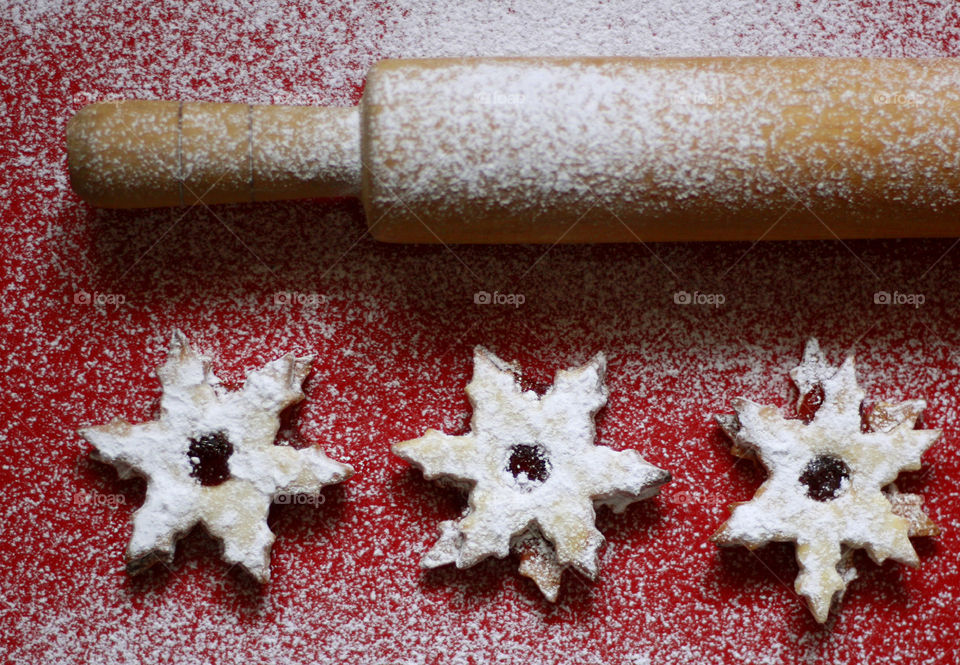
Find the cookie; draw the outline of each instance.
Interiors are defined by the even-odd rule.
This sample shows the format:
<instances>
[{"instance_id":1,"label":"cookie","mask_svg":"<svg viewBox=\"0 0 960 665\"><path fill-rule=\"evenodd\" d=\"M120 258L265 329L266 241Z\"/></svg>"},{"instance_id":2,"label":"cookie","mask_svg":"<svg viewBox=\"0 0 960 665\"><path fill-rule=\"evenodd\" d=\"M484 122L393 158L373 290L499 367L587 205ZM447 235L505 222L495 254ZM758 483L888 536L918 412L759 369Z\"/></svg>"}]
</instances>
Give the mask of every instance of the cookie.
<instances>
[{"instance_id":1,"label":"cookie","mask_svg":"<svg viewBox=\"0 0 960 665\"><path fill-rule=\"evenodd\" d=\"M850 551L862 548L878 564L889 558L914 567L920 562L908 537L938 534L938 529L921 510L922 497L898 492L894 482L901 471L920 469L920 456L940 437L941 431L914 428L925 404L922 400L878 404L862 417L861 408L865 393L857 384L853 357L849 355L838 370L828 363L814 338L807 343L802 363L790 373L799 391L796 419L787 419L774 407L761 405L744 398L733 399L735 414L716 417L722 429L732 442L735 455L758 460L769 475L750 501L733 505L731 516L711 538L720 545L741 545L753 549L774 541L794 541L800 570L794 586L820 624L827 620L833 603L838 601L857 573L850 563Z\"/></svg>"},{"instance_id":2,"label":"cookie","mask_svg":"<svg viewBox=\"0 0 960 665\"><path fill-rule=\"evenodd\" d=\"M78 433L95 447L92 457L114 466L122 479L137 474L147 480L146 499L133 516L134 529L126 553L127 571L133 575L160 561L171 562L176 542L199 523L220 542L224 561L242 566L260 583L269 581L269 558L274 536L266 524L270 504L279 497L319 492L323 486L348 479L353 473L351 466L330 460L317 446L300 449L274 444L280 424L279 414L287 407L303 399L301 385L310 370L311 359L288 354L248 374L241 390L226 391L211 370L210 360L197 354L180 331L174 331L165 363L156 371L163 389L158 419L136 425L118 418L108 424L83 428Z\"/></svg>"},{"instance_id":3,"label":"cookie","mask_svg":"<svg viewBox=\"0 0 960 665\"><path fill-rule=\"evenodd\" d=\"M595 525L595 508L603 504L620 513L631 503L655 495L671 474L646 462L636 450L617 451L595 444L595 414L605 405L608 393L604 383L606 360L601 353L580 368L558 371L551 387L542 395L521 389L518 369L482 347L475 348L473 377L466 388L473 410L470 433L457 437L430 429L421 437L393 445L394 453L423 471L424 478L449 480L469 493L467 509L458 520L445 521L440 524L440 538L421 562L426 569L451 564L465 569L489 557L503 558L513 550L520 555L520 572L534 581L549 601L557 600L562 572L570 567L595 580L599 570L598 550L605 540Z\"/></svg>"}]
</instances>

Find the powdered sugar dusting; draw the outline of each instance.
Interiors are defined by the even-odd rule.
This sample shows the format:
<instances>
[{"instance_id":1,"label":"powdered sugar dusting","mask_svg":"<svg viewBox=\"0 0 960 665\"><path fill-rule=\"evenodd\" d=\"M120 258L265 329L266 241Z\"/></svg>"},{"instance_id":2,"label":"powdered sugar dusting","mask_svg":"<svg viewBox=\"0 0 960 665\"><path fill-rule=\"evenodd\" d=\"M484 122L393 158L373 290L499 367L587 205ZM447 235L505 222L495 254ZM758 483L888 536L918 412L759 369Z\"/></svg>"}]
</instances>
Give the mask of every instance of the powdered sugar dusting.
<instances>
[{"instance_id":1,"label":"powdered sugar dusting","mask_svg":"<svg viewBox=\"0 0 960 665\"><path fill-rule=\"evenodd\" d=\"M941 218L960 210L960 180L956 177L960 147L960 65L951 60L761 59L666 59L566 58L562 59L434 60L384 63L371 70L362 102L366 208L376 238L412 242L628 242L638 240L732 240L951 235ZM827 227L818 218L832 219Z\"/></svg>"},{"instance_id":2,"label":"powdered sugar dusting","mask_svg":"<svg viewBox=\"0 0 960 665\"><path fill-rule=\"evenodd\" d=\"M541 247L390 247L371 240L356 204L304 202L172 211L105 212L84 207L68 189L63 132L69 114L86 102L120 96L260 103L356 105L367 66L384 57L488 55L837 55L934 56L958 53L955 3L863 3L700 1L559 5L541 2L477 5L458 3L322 4L289 2L151 3L124 2L5 2L0 99L7 123L0 174L3 360L1 433L4 531L0 534L0 652L19 662L208 662L219 654L266 662L516 662L573 660L586 663L948 662L960 577L951 554L960 548L960 455L957 450L959 253L950 240ZM601 350L608 356L608 406L597 415L598 445L642 450L650 462L675 474L661 494L618 515L601 509L596 525L608 538L597 582L585 584L571 575L560 603L552 608L510 560L485 562L470 570L422 572L416 564L435 536L435 523L458 516L463 498L441 492L389 455L389 443L420 435L426 423L465 433L471 410L463 391L476 343L518 363L531 383L547 383L557 369L579 365ZM736 464L711 418L739 395L784 408L796 398L787 376L808 335L816 335L830 359L855 349L861 386L877 400L926 399L925 426L945 430L923 469L897 481L903 492L923 492L930 517L945 529L934 546L915 542L922 566L916 571L856 562L861 575L833 626L819 629L786 584L797 572L790 548L721 553L705 539L726 516L726 502L748 499L763 479L748 463ZM316 356L303 404L280 431L282 440L312 444L358 468L350 484L325 489L323 505L274 506L270 591L261 595L218 561L216 545L198 533L182 540L170 571L156 569L134 584L123 572L122 552L144 487L88 460L89 446L73 433L78 426L122 414L135 422L151 419L160 391L143 379L161 361L169 330L179 325L204 354L217 358L220 378L229 387L282 352ZM926 296L919 307L895 303L895 294ZM523 294L523 305L507 305L501 296ZM721 294L724 304L708 305L703 297Z\"/></svg>"}]
</instances>

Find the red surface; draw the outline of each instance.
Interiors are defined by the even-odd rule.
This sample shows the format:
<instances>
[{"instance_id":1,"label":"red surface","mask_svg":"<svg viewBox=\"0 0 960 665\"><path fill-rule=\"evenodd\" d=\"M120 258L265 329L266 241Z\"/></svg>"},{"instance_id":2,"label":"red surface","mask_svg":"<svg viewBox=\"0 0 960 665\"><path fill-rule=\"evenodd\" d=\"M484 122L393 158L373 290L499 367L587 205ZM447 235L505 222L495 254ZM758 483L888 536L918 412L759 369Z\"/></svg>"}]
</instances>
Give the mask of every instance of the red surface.
<instances>
[{"instance_id":1,"label":"red surface","mask_svg":"<svg viewBox=\"0 0 960 665\"><path fill-rule=\"evenodd\" d=\"M241 11L126 4L85 11L55 8L32 19L32 35L3 23L2 233L3 361L0 408L4 524L0 538L0 655L23 662L207 662L213 659L289 662L798 662L950 662L957 658L960 530L958 319L960 250L952 240L570 247L408 247L377 244L367 236L359 208L351 202L305 202L178 211L114 212L92 210L75 199L66 184L62 131L67 118L83 101L117 95L268 101L280 93L295 101L357 100L363 63L376 58L377 9L310 9L309 21L342 19L356 49L325 69L325 47L296 34L296 9L284 4L287 24L261 27ZM436 536L437 522L457 516L463 499L421 477L389 454L389 445L435 427L457 434L469 426L465 387L475 343L521 363L532 383L549 383L554 372L606 351L611 399L599 418L599 443L635 449L675 476L662 495L616 516L602 510L597 521L608 540L597 583L566 574L559 603L550 606L516 570L516 560L488 561L470 570L423 573L417 562ZM818 627L791 588L796 571L791 545L720 551L706 540L724 519L726 503L749 498L763 474L732 456L710 418L739 394L787 408L796 396L787 376L808 336L817 336L833 362L853 350L869 401L926 397L925 424L945 433L900 488L924 494L929 515L945 529L938 539L915 539L920 569L858 561L862 577L852 584L834 622ZM218 560L215 545L200 532L180 543L175 563L130 580L121 569L131 513L143 498L142 481L120 482L111 468L92 462L76 428L121 416L137 422L152 416L160 390L151 370L162 360L170 330L177 326L214 359L217 372L229 385L242 382L243 372L290 350L317 355L305 402L290 418L286 439L317 444L359 471L348 484L325 491L323 505L274 507L272 583L263 590ZM934 7L923 8L940 22L913 11L883 34L893 55L919 39L948 55L954 32ZM519 308L474 305L477 290L525 294ZM724 294L722 307L680 306L672 298L676 291ZM924 294L921 307L875 305L875 291ZM277 292L319 294L320 305L277 305ZM81 293L123 296L122 304L85 305ZM864 22L889 5L865 3ZM302 61L290 60L289 42L301 49Z\"/></svg>"}]
</instances>

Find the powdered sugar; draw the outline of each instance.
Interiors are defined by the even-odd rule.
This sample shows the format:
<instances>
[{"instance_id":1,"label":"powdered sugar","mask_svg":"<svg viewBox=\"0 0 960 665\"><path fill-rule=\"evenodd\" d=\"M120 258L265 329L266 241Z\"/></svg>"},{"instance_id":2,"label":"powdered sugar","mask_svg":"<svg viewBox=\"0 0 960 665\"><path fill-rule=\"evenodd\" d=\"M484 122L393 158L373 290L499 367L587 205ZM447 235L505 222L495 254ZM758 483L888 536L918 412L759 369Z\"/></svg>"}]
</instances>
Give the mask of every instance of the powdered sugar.
<instances>
[{"instance_id":1,"label":"powdered sugar","mask_svg":"<svg viewBox=\"0 0 960 665\"><path fill-rule=\"evenodd\" d=\"M785 239L952 235L952 227L943 227L943 215L960 208L960 182L958 178L960 65L951 60L681 59L565 58L561 59L431 60L383 63L371 70L362 101L366 211L377 239L412 242L594 242Z\"/></svg>"},{"instance_id":2,"label":"powdered sugar","mask_svg":"<svg viewBox=\"0 0 960 665\"><path fill-rule=\"evenodd\" d=\"M0 652L19 662L207 662L219 656L266 662L526 662L641 663L944 662L955 628L960 460L956 447L960 255L951 240L569 247L389 247L371 240L356 205L307 202L175 211L95 212L72 196L65 167L64 124L81 103L114 97L355 105L368 67L383 57L482 55L956 55L956 3L694 2L602 3L430 3L321 5L295 2L107 3L6 2L2 10L13 23L0 64L0 103L7 119L0 184L3 215L2 385L3 509ZM651 462L675 473L660 495L616 515L602 508L596 525L608 538L596 583L569 576L561 602L552 608L516 570L516 560L487 561L468 571L422 572L417 565L441 521L457 517L463 505L390 456L389 443L419 436L427 423L465 433L471 410L463 392L476 343L520 364L531 382L548 382L555 371L606 353L609 403L597 416L598 445L642 449ZM787 375L808 335L817 335L831 359L856 349L860 382L870 397L892 401L923 397L926 426L945 429L923 470L898 481L903 491L923 491L931 516L945 528L936 546L917 542L921 570L863 562L834 625L820 630L786 584L797 571L790 547L718 552L705 538L726 517L726 502L749 498L763 476L732 456L711 418L739 395L784 407L796 398ZM359 469L351 483L325 489L323 506L274 506L270 592L259 594L221 565L209 540L187 536L172 567L130 582L121 556L143 488L86 459L90 450L74 429L121 414L135 421L150 420L159 390L147 380L176 325L218 363L218 374L230 388L283 351L317 356L300 411L280 436L316 445ZM920 308L876 304L875 293L926 293ZM521 308L475 303L479 291L525 295ZM726 295L718 308L676 302L680 292ZM125 296L112 305L98 295Z\"/></svg>"}]
</instances>

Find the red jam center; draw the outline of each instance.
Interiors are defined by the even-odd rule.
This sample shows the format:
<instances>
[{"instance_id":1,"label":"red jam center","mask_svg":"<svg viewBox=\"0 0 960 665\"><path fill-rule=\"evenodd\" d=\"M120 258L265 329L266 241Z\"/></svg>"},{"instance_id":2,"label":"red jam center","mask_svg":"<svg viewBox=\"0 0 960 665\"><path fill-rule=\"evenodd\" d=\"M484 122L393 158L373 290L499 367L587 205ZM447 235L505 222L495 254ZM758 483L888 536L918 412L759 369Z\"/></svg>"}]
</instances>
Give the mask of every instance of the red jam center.
<instances>
[{"instance_id":1,"label":"red jam center","mask_svg":"<svg viewBox=\"0 0 960 665\"><path fill-rule=\"evenodd\" d=\"M838 458L826 455L820 455L809 462L798 480L807 487L807 496L817 501L824 502L835 499L842 493L843 481L849 478L850 471L846 464Z\"/></svg>"},{"instance_id":2,"label":"red jam center","mask_svg":"<svg viewBox=\"0 0 960 665\"><path fill-rule=\"evenodd\" d=\"M221 432L203 435L197 439L191 439L188 453L192 467L191 476L197 479L204 486L217 486L230 478L230 473L228 460L233 452L233 446Z\"/></svg>"},{"instance_id":3,"label":"red jam center","mask_svg":"<svg viewBox=\"0 0 960 665\"><path fill-rule=\"evenodd\" d=\"M550 474L550 465L543 447L538 444L517 444L512 447L508 465L509 472L516 478L520 478L523 473L531 481L538 483L546 481Z\"/></svg>"}]
</instances>

